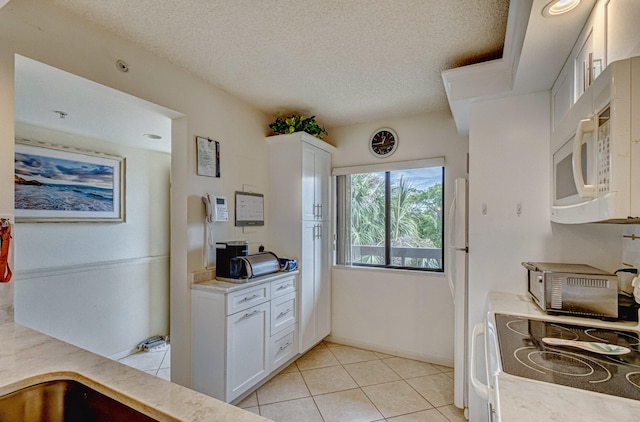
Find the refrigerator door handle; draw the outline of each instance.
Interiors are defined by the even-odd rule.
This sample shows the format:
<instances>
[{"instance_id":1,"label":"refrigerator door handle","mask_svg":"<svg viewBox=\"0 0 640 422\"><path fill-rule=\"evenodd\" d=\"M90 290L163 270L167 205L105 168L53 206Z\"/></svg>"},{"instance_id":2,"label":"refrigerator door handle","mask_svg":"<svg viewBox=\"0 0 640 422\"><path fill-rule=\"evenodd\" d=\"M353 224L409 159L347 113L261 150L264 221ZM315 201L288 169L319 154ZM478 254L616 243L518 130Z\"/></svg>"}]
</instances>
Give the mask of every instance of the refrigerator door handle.
<instances>
[{"instance_id":1,"label":"refrigerator door handle","mask_svg":"<svg viewBox=\"0 0 640 422\"><path fill-rule=\"evenodd\" d=\"M452 271L453 271L453 259L454 253L453 253L455 249L453 245L454 237L454 222L456 202L458 200L454 197L451 204L449 211L447 224L449 228L448 235L449 246L447 249L449 257L445 261L446 266L445 270L451 293L455 302L455 288Z\"/></svg>"}]
</instances>

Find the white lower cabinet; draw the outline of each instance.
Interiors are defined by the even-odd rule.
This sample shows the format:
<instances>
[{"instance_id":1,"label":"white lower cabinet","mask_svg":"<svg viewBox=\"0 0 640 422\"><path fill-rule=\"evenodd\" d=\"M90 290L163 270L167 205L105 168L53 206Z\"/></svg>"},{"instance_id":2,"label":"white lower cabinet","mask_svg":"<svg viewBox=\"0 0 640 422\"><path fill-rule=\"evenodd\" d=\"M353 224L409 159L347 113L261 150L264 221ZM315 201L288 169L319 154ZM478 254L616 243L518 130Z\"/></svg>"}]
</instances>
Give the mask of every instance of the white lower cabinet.
<instances>
[{"instance_id":1,"label":"white lower cabinet","mask_svg":"<svg viewBox=\"0 0 640 422\"><path fill-rule=\"evenodd\" d=\"M263 381L298 354L298 304L297 273L286 273L263 277L264 282L256 281L245 286L211 282L200 283L192 287L192 389L228 402L233 401Z\"/></svg>"},{"instance_id":2,"label":"white lower cabinet","mask_svg":"<svg viewBox=\"0 0 640 422\"><path fill-rule=\"evenodd\" d=\"M270 356L269 352L270 338L269 334L270 314L270 303L267 302L227 317L227 327L228 373L226 397L231 400L239 395L266 377L270 370Z\"/></svg>"}]
</instances>

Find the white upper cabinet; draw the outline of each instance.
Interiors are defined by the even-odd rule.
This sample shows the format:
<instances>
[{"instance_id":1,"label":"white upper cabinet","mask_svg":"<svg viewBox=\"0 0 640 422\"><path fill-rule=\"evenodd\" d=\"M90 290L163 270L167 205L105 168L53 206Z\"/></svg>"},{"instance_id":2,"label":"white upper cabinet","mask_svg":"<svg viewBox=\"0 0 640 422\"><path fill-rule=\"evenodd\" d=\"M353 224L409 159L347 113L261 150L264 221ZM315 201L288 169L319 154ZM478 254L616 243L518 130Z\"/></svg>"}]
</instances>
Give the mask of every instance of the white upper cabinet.
<instances>
[{"instance_id":1,"label":"white upper cabinet","mask_svg":"<svg viewBox=\"0 0 640 422\"><path fill-rule=\"evenodd\" d=\"M330 198L329 194L330 182L330 165L331 159L329 153L315 146L304 143L302 147L302 194L303 220L310 220L329 221L330 217Z\"/></svg>"},{"instance_id":2,"label":"white upper cabinet","mask_svg":"<svg viewBox=\"0 0 640 422\"><path fill-rule=\"evenodd\" d=\"M604 16L607 36L606 37L606 58L607 64L623 59L640 55L640 1L636 0L611 0L604 3Z\"/></svg>"},{"instance_id":3,"label":"white upper cabinet","mask_svg":"<svg viewBox=\"0 0 640 422\"><path fill-rule=\"evenodd\" d=\"M635 56L640 55L640 30L638 26L640 19L640 0L598 0L552 88L551 96L552 106L552 127L555 128L597 76L612 62Z\"/></svg>"}]
</instances>

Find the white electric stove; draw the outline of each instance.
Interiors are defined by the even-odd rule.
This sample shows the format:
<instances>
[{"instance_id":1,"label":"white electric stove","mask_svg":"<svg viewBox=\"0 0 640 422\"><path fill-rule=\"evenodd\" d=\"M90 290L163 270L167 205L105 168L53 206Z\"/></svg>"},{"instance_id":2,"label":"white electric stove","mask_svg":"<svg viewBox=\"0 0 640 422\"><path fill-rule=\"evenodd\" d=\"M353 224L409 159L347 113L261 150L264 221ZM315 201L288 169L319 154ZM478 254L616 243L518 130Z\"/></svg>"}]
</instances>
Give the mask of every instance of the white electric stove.
<instances>
[{"instance_id":1,"label":"white electric stove","mask_svg":"<svg viewBox=\"0 0 640 422\"><path fill-rule=\"evenodd\" d=\"M485 323L474 329L474 356L479 343L476 338L483 334L487 364L486 382L479 379L474 361L475 356L471 357L474 372L471 381L478 394L487 398L490 421L521 422L547 420L580 421L640 420L640 329L637 322L620 322L568 316L554 316L545 314L526 296L498 293L489 293L489 310Z\"/></svg>"}]
</instances>

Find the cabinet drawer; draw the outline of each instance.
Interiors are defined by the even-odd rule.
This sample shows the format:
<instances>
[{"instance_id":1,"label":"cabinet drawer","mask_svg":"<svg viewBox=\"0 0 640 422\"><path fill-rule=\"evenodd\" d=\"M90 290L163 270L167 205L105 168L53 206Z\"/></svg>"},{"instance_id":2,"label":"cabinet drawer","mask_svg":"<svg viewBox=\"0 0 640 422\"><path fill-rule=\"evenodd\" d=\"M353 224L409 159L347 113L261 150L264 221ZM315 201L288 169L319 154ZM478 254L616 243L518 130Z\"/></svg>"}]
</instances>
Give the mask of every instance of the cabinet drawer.
<instances>
[{"instance_id":1,"label":"cabinet drawer","mask_svg":"<svg viewBox=\"0 0 640 422\"><path fill-rule=\"evenodd\" d=\"M282 279L271 283L271 297L274 298L293 292L297 290L297 278L294 274L290 276Z\"/></svg>"},{"instance_id":2,"label":"cabinet drawer","mask_svg":"<svg viewBox=\"0 0 640 422\"><path fill-rule=\"evenodd\" d=\"M271 343L270 347L271 355L271 371L275 370L297 354L297 346L298 342L296 336L296 324L276 335L271 337Z\"/></svg>"},{"instance_id":3,"label":"cabinet drawer","mask_svg":"<svg viewBox=\"0 0 640 422\"><path fill-rule=\"evenodd\" d=\"M294 292L271 300L271 336L295 324L297 319L297 308L296 293Z\"/></svg>"},{"instance_id":4,"label":"cabinet drawer","mask_svg":"<svg viewBox=\"0 0 640 422\"><path fill-rule=\"evenodd\" d=\"M226 314L230 315L257 305L267 301L270 299L270 283L263 283L261 285L237 291L227 295L227 310Z\"/></svg>"}]
</instances>

